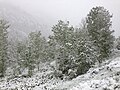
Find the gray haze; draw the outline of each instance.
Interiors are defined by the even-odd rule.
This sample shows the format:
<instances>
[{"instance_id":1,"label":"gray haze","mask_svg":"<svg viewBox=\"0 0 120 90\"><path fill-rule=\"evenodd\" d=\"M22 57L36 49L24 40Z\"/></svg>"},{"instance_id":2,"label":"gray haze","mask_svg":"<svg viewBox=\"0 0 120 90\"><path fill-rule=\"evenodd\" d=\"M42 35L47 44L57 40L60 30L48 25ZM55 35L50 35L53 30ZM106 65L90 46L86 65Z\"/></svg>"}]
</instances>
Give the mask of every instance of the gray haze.
<instances>
[{"instance_id":1,"label":"gray haze","mask_svg":"<svg viewBox=\"0 0 120 90\"><path fill-rule=\"evenodd\" d=\"M113 13L113 28L115 31L115 36L120 36L120 30L119 32L120 24L119 26L120 20L120 1L118 0L0 0L1 1L8 2L13 4L17 6L18 6L26 11L36 17L39 17L39 21L40 20L46 23L47 24L51 25L51 26L55 24L57 21L58 20L62 19L63 20L69 20L71 24L76 25L74 26L78 26L81 21L82 18L86 17L86 16L89 12L92 7L97 6L103 6L111 12L112 15Z\"/></svg>"}]
</instances>

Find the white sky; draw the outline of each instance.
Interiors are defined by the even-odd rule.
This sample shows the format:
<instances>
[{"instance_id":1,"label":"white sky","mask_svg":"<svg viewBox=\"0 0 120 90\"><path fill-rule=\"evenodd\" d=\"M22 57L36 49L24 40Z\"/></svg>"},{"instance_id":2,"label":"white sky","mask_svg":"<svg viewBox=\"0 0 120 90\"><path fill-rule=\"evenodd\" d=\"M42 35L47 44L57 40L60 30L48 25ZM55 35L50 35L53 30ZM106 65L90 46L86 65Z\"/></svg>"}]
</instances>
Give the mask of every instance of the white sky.
<instances>
[{"instance_id":1,"label":"white sky","mask_svg":"<svg viewBox=\"0 0 120 90\"><path fill-rule=\"evenodd\" d=\"M99 6L103 6L111 12L112 15L113 13L113 29L115 30L115 34L116 36L120 36L120 24L119 26L120 22L120 0L0 0L0 1L4 1L12 3L17 6L20 6L21 8L35 16L42 18L44 21L44 19L49 22L51 21L53 25L54 24L56 23L54 22L58 22L56 21L61 19L64 20L69 20L71 24L78 25L79 25L79 22L80 24L82 18L86 17L86 16L89 12L92 7Z\"/></svg>"}]
</instances>

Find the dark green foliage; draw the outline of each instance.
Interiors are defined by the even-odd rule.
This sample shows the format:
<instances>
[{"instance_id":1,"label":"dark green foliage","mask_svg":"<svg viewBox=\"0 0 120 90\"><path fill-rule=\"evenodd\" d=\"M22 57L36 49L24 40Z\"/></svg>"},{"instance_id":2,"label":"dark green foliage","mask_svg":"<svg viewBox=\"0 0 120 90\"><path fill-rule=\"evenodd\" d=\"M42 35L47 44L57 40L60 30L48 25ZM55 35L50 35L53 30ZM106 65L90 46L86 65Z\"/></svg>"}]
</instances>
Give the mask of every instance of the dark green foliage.
<instances>
[{"instance_id":1,"label":"dark green foliage","mask_svg":"<svg viewBox=\"0 0 120 90\"><path fill-rule=\"evenodd\" d=\"M49 43L55 42L54 43L56 53L55 51L55 54L54 59L55 59L57 63L57 67L56 68L61 71L62 71L63 74L68 74L68 71L71 67L70 66L72 62L71 59L72 58L68 56L70 56L70 46L69 48L70 40L71 40L74 29L72 26L69 26L69 22L65 23L63 21L59 21L57 25L53 26L52 32L53 30L54 35L50 37L50 41L53 41Z\"/></svg>"},{"instance_id":2,"label":"dark green foliage","mask_svg":"<svg viewBox=\"0 0 120 90\"><path fill-rule=\"evenodd\" d=\"M36 67L39 71L39 68L40 62L45 62L47 59L47 53L46 49L47 45L46 47L47 44L45 38L41 37L41 35L40 31L36 32L31 32L29 35L28 41L24 42L25 43L20 42L17 47L17 52L20 58L18 62L18 64L20 67L21 68L23 67L28 69L28 75L31 76L32 76L34 70Z\"/></svg>"},{"instance_id":3,"label":"dark green foliage","mask_svg":"<svg viewBox=\"0 0 120 90\"><path fill-rule=\"evenodd\" d=\"M0 75L2 78L5 74L6 66L6 62L8 58L8 53L7 55L8 49L8 41L7 40L8 36L7 33L8 35L7 28L10 26L8 25L7 24L4 20L0 20Z\"/></svg>"},{"instance_id":4,"label":"dark green foliage","mask_svg":"<svg viewBox=\"0 0 120 90\"><path fill-rule=\"evenodd\" d=\"M113 31L110 30L110 28L112 24L111 20L112 16L112 15L109 14L109 10L108 12L104 7L95 7L94 9L93 7L87 16L86 23L87 21L87 27L89 34L91 40L96 48L96 51L98 51L98 60L100 64L102 61L103 60L108 57L109 57L109 56L111 52L112 47L113 49L113 34L112 36Z\"/></svg>"},{"instance_id":5,"label":"dark green foliage","mask_svg":"<svg viewBox=\"0 0 120 90\"><path fill-rule=\"evenodd\" d=\"M71 26L70 26L68 22L66 23L62 22L64 21L59 21L58 24L53 27L53 31L52 29L54 35L49 39L51 40L49 41L54 42L55 52L56 52L54 58L56 61L57 66L56 69L62 72L63 76L66 75L64 76L69 76L70 80L71 79L77 76L78 75L82 74L87 72L91 66L95 63L96 59L96 53L94 51L94 47L93 49L92 44L89 40L89 39L86 27L84 24L83 27L76 29L75 29Z\"/></svg>"},{"instance_id":6,"label":"dark green foliage","mask_svg":"<svg viewBox=\"0 0 120 90\"><path fill-rule=\"evenodd\" d=\"M75 34L74 37L75 40L73 40L74 42L73 48L74 46L73 50L74 52L74 56L75 66L77 67L75 67L77 71L76 70L76 75L80 75L86 73L92 65L94 65L97 59L96 56L97 56L95 50L95 49L89 39L88 34L86 27L82 27L82 28L77 29L74 34Z\"/></svg>"},{"instance_id":7,"label":"dark green foliage","mask_svg":"<svg viewBox=\"0 0 120 90\"><path fill-rule=\"evenodd\" d=\"M86 62L84 62L86 63L82 62L78 65L77 69L77 73L76 71L77 76L80 75L84 74L91 68L91 64Z\"/></svg>"},{"instance_id":8,"label":"dark green foliage","mask_svg":"<svg viewBox=\"0 0 120 90\"><path fill-rule=\"evenodd\" d=\"M119 51L120 49L120 37L118 37L115 41L115 49L116 47Z\"/></svg>"},{"instance_id":9,"label":"dark green foliage","mask_svg":"<svg viewBox=\"0 0 120 90\"><path fill-rule=\"evenodd\" d=\"M20 59L18 60L18 64L20 67L20 68L24 69L28 68L28 76L32 76L32 71L34 70L35 66L35 61L32 56L33 52L32 54L32 48L28 45L30 44L24 43L19 43L17 48L17 52L19 55Z\"/></svg>"},{"instance_id":10,"label":"dark green foliage","mask_svg":"<svg viewBox=\"0 0 120 90\"><path fill-rule=\"evenodd\" d=\"M47 50L47 58L48 56L47 60L49 61L51 61L55 60L56 48L56 44L54 39L53 36L49 36L49 38Z\"/></svg>"},{"instance_id":11,"label":"dark green foliage","mask_svg":"<svg viewBox=\"0 0 120 90\"><path fill-rule=\"evenodd\" d=\"M41 32L39 31L37 32L31 32L29 35L29 44L32 49L31 51L32 53L32 59L35 60L36 63L38 67L38 71L39 70L39 66L40 62L45 62L47 59L47 50L46 52L47 47L47 43L45 38L41 36Z\"/></svg>"}]
</instances>

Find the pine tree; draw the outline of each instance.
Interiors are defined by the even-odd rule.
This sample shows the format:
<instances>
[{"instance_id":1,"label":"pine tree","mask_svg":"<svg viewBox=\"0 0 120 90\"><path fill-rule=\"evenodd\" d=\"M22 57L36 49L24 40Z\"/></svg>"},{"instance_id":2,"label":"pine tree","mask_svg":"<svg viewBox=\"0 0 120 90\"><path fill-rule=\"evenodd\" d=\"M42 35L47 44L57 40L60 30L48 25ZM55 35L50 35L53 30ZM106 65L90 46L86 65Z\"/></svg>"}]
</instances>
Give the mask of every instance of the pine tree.
<instances>
[{"instance_id":1,"label":"pine tree","mask_svg":"<svg viewBox=\"0 0 120 90\"><path fill-rule=\"evenodd\" d=\"M47 43L45 38L41 36L41 32L40 31L36 32L38 31L34 32L31 32L29 35L29 42L31 49L32 47L31 53L32 51L32 59L35 60L36 63L38 67L38 71L39 70L39 66L40 62L45 62L47 59L47 55L46 51L47 45L46 47Z\"/></svg>"},{"instance_id":2,"label":"pine tree","mask_svg":"<svg viewBox=\"0 0 120 90\"><path fill-rule=\"evenodd\" d=\"M54 57L56 61L57 65L55 66L57 66L57 70L63 71L61 72L64 74L68 74L68 70L69 70L71 64L71 60L69 56L70 56L70 48L69 50L70 46L69 48L71 37L72 39L72 36L74 29L73 27L69 25L69 22L65 23L64 22L60 20L57 25L53 26L52 30L53 32L53 36L50 38L52 39L51 42L52 40L55 44L53 45L55 45L56 55Z\"/></svg>"},{"instance_id":3,"label":"pine tree","mask_svg":"<svg viewBox=\"0 0 120 90\"><path fill-rule=\"evenodd\" d=\"M55 56L56 53L56 43L53 36L49 36L49 39L47 43L47 52L48 60L50 61L54 61L55 59L56 54Z\"/></svg>"},{"instance_id":4,"label":"pine tree","mask_svg":"<svg viewBox=\"0 0 120 90\"><path fill-rule=\"evenodd\" d=\"M54 26L52 30L53 32L53 36L50 37L50 40L52 44L53 42L55 53L54 58L56 61L56 65L58 72L59 75L58 76L63 78L63 76L62 75L68 76L69 76L70 80L78 75L86 73L89 69L96 61L96 53L94 47L92 45L91 41L89 40L87 28L85 23L79 28L73 28L73 27L68 24L70 23L64 23L63 21L59 21L57 25ZM61 72L62 74L61 76Z\"/></svg>"},{"instance_id":5,"label":"pine tree","mask_svg":"<svg viewBox=\"0 0 120 90\"><path fill-rule=\"evenodd\" d=\"M108 58L111 52L113 45L113 34L112 36L113 31L111 31L111 27L112 23L111 21L112 15L111 16L108 10L107 10L103 7L95 7L94 9L93 7L87 16L86 23L87 21L87 27L90 38L93 43L95 47L97 52L98 52L98 62L101 63L103 59L104 60L106 58Z\"/></svg>"},{"instance_id":6,"label":"pine tree","mask_svg":"<svg viewBox=\"0 0 120 90\"><path fill-rule=\"evenodd\" d=\"M8 58L7 49L8 51L8 42L7 44L8 40L7 42L8 34L7 30L9 26L10 25L6 25L8 24L3 20L0 20L0 75L1 73L0 77L1 75L3 77L5 74L6 66L6 62Z\"/></svg>"},{"instance_id":7,"label":"pine tree","mask_svg":"<svg viewBox=\"0 0 120 90\"><path fill-rule=\"evenodd\" d=\"M25 57L26 57L26 55L25 52L27 47L26 47L26 43L24 42L23 41L21 42L20 41L16 43L16 46L14 47L16 50L14 54L16 59L18 59L16 60L17 66L15 70L17 70L19 73L18 74L22 74L23 69L24 70L27 67L25 61L26 58ZM16 48L15 48L16 47ZM15 74L16 74L16 73Z\"/></svg>"},{"instance_id":8,"label":"pine tree","mask_svg":"<svg viewBox=\"0 0 120 90\"><path fill-rule=\"evenodd\" d=\"M46 50L47 46L47 43L45 38L41 36L41 32L39 31L35 31L37 32L31 32L28 37L28 41L27 39L26 42L19 42L17 47L17 51L19 59L18 61L18 65L22 68L24 67L24 68L28 69L28 76L30 76L30 78L33 74L34 69L37 68L39 72L39 66L41 62L46 62L47 58L47 48Z\"/></svg>"},{"instance_id":9,"label":"pine tree","mask_svg":"<svg viewBox=\"0 0 120 90\"><path fill-rule=\"evenodd\" d=\"M74 32L74 36L72 37L73 41L72 39L73 42L71 47L73 47L72 51L70 51L75 53L72 53L74 58L74 70L76 74L76 75L80 75L86 73L89 69L91 66L95 64L97 57L96 59L96 54L95 49L92 44L92 42L91 42L88 34L87 25L85 21L83 22L82 22L80 27L75 29L76 31Z\"/></svg>"}]
</instances>

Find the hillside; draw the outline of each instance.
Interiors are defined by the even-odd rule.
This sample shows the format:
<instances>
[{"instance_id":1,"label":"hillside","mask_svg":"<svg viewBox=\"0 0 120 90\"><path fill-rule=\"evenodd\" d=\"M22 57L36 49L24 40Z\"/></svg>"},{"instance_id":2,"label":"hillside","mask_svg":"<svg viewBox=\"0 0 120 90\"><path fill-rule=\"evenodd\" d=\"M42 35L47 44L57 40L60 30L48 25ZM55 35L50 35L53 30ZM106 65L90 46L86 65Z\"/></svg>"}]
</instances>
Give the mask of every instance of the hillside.
<instances>
[{"instance_id":1,"label":"hillside","mask_svg":"<svg viewBox=\"0 0 120 90\"><path fill-rule=\"evenodd\" d=\"M95 67L90 69L86 74L79 76L78 77L74 79L69 81L57 79L53 76L53 69L51 68L49 63L47 63L41 64L40 71L41 72L34 72L34 74L31 78L25 77L20 77L22 76L16 77L8 77L1 79L0 86L0 90L120 90L120 57L119 55L120 51L117 51L117 57L115 56L114 58L110 59L103 63L102 64L101 66L95 66Z\"/></svg>"},{"instance_id":2,"label":"hillside","mask_svg":"<svg viewBox=\"0 0 120 90\"><path fill-rule=\"evenodd\" d=\"M105 61L107 62L102 63L102 64L99 68L98 66L90 69L87 73L76 78L71 81L67 81L59 84L56 86L54 87L57 89L59 88L61 90L65 90L63 89L70 90L120 90L120 57L117 57L112 59Z\"/></svg>"},{"instance_id":3,"label":"hillside","mask_svg":"<svg viewBox=\"0 0 120 90\"><path fill-rule=\"evenodd\" d=\"M57 24L52 27L52 31L53 35L50 35L52 33L47 32L49 24L48 24L43 21L32 16L26 12L17 7L7 3L0 3L0 19L7 21L10 26L7 30L4 23L1 22L0 31L0 86L0 90L120 90L120 50L120 39L117 40L113 35L113 31L111 30L112 22L111 20L112 16L104 7L98 6L92 8L90 12L87 16L85 22L81 22L81 27L77 28L69 24L69 20L65 22L61 20ZM49 39L43 37L43 36L48 37L50 34ZM8 34L7 32L8 29Z\"/></svg>"},{"instance_id":4,"label":"hillside","mask_svg":"<svg viewBox=\"0 0 120 90\"><path fill-rule=\"evenodd\" d=\"M3 19L8 22L9 26L10 24L9 31L9 38L14 39L19 39L17 40L21 39L19 40L26 38L29 33L33 31L38 31L38 30L42 32L43 35L45 35L46 31L44 31L43 30L44 27L44 30L46 30L45 28L46 26L39 24L43 21L39 21L33 16L21 9L20 8L8 3L2 2L0 2L0 18Z\"/></svg>"}]
</instances>

